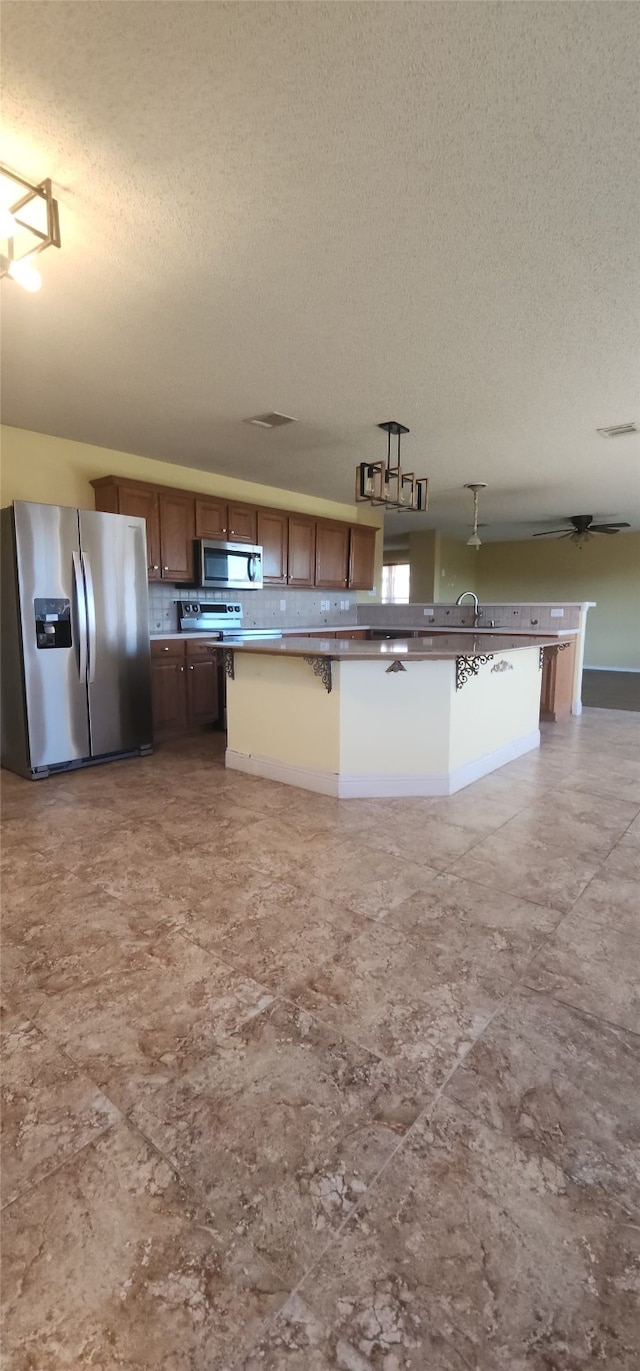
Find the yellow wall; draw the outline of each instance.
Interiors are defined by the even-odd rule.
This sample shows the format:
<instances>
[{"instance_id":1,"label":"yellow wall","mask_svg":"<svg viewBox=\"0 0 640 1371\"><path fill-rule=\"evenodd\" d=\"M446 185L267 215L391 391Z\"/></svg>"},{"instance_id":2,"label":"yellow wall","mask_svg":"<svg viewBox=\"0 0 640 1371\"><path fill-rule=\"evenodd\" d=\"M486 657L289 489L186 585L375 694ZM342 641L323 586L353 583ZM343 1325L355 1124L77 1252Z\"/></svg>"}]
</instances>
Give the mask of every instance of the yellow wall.
<instances>
[{"instance_id":1,"label":"yellow wall","mask_svg":"<svg viewBox=\"0 0 640 1371\"><path fill-rule=\"evenodd\" d=\"M414 603L429 603L433 602L437 571L438 543L439 535L433 531L420 531L408 534L409 553L403 559L410 562L410 601Z\"/></svg>"},{"instance_id":2,"label":"yellow wall","mask_svg":"<svg viewBox=\"0 0 640 1371\"><path fill-rule=\"evenodd\" d=\"M379 524L380 520L373 512L352 505L320 499L314 497L135 455L19 429L3 426L0 484L0 501L3 507L16 499L94 508L94 492L89 483L92 478L113 474L258 504L357 522Z\"/></svg>"},{"instance_id":3,"label":"yellow wall","mask_svg":"<svg viewBox=\"0 0 640 1371\"><path fill-rule=\"evenodd\" d=\"M437 531L418 531L408 535L408 552L404 554L389 553L384 561L409 561L411 570L410 581L410 602L419 604L442 603L452 604L463 591L476 589L478 554L464 543L446 537Z\"/></svg>"},{"instance_id":4,"label":"yellow wall","mask_svg":"<svg viewBox=\"0 0 640 1371\"><path fill-rule=\"evenodd\" d=\"M438 549L438 562L434 598L437 603L452 604L464 590L475 591L478 571L478 559L481 554L473 548L469 548L465 543L440 535Z\"/></svg>"},{"instance_id":5,"label":"yellow wall","mask_svg":"<svg viewBox=\"0 0 640 1371\"><path fill-rule=\"evenodd\" d=\"M623 533L614 536L596 535L582 548L578 548L567 539L545 539L483 545L478 555L478 591L481 602L596 601L597 607L588 611L584 665L640 670L640 533Z\"/></svg>"}]
</instances>

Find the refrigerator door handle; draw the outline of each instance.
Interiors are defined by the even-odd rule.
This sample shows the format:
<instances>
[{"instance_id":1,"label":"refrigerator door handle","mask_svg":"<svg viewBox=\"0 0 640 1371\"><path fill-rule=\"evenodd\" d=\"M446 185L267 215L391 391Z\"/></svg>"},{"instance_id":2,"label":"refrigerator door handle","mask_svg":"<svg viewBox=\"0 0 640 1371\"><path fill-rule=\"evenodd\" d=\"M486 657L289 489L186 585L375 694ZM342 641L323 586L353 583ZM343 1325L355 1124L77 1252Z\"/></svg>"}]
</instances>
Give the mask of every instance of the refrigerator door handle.
<instances>
[{"instance_id":1,"label":"refrigerator door handle","mask_svg":"<svg viewBox=\"0 0 640 1371\"><path fill-rule=\"evenodd\" d=\"M76 618L78 630L78 668L79 680L86 685L87 677L87 657L88 645L87 622L87 612L85 594L85 584L77 552L72 552L73 578Z\"/></svg>"},{"instance_id":2,"label":"refrigerator door handle","mask_svg":"<svg viewBox=\"0 0 640 1371\"><path fill-rule=\"evenodd\" d=\"M86 594L88 641L88 669L87 681L90 685L95 681L96 661L96 616L95 599L92 575L89 561L85 555L81 553L81 558L85 584Z\"/></svg>"}]
</instances>

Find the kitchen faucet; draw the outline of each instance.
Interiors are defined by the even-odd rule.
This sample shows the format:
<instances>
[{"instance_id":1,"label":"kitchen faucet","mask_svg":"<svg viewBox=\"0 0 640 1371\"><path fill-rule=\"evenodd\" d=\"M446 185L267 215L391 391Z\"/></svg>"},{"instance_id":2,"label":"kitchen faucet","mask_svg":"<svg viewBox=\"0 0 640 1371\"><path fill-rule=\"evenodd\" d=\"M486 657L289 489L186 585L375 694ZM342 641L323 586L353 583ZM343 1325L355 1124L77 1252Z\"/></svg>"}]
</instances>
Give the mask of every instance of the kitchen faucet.
<instances>
[{"instance_id":1,"label":"kitchen faucet","mask_svg":"<svg viewBox=\"0 0 640 1371\"><path fill-rule=\"evenodd\" d=\"M482 614L477 595L473 592L469 590L462 593L456 601L456 606L461 606L466 597L471 596L474 604L474 627L477 627L478 621Z\"/></svg>"}]
</instances>

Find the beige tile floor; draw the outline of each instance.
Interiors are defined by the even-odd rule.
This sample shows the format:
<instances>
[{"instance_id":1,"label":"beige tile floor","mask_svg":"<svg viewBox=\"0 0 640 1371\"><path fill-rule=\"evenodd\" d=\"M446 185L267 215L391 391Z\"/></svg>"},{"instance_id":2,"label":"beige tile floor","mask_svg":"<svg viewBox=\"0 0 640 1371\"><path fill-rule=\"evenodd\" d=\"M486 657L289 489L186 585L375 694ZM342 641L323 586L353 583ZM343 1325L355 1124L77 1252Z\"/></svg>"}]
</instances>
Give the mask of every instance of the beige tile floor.
<instances>
[{"instance_id":1,"label":"beige tile floor","mask_svg":"<svg viewBox=\"0 0 640 1371\"><path fill-rule=\"evenodd\" d=\"M120 763L34 784L3 775L3 1290L5 1371L336 1371L638 1371L640 1354L640 714L595 710L546 731L541 749L447 800L340 802L225 771L217 735L167 746L145 761Z\"/></svg>"}]
</instances>

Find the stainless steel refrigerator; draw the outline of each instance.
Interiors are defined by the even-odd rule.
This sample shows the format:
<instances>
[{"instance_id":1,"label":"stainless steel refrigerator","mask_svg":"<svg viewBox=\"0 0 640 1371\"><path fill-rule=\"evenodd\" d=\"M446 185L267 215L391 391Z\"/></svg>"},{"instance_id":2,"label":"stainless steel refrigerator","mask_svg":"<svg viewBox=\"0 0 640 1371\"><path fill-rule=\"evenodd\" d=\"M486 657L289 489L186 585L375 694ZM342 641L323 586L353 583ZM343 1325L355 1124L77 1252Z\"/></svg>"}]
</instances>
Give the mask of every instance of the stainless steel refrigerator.
<instances>
[{"instance_id":1,"label":"stainless steel refrigerator","mask_svg":"<svg viewBox=\"0 0 640 1371\"><path fill-rule=\"evenodd\" d=\"M2 766L36 780L55 772L151 750L152 738L146 537L145 519L35 503L17 502L0 512L2 571L1 611Z\"/></svg>"}]
</instances>

